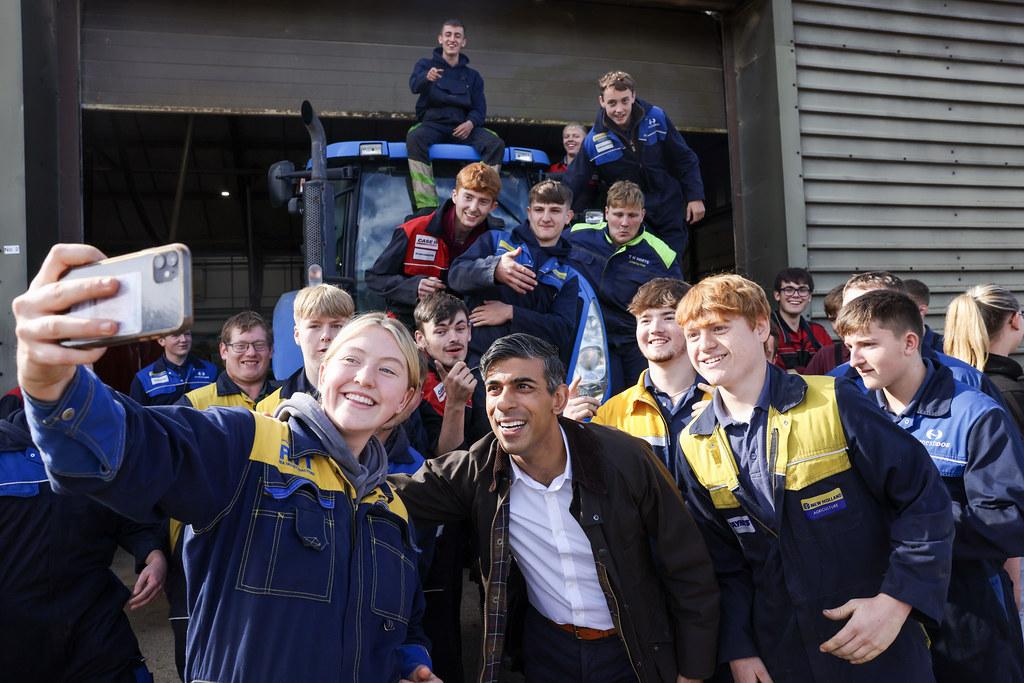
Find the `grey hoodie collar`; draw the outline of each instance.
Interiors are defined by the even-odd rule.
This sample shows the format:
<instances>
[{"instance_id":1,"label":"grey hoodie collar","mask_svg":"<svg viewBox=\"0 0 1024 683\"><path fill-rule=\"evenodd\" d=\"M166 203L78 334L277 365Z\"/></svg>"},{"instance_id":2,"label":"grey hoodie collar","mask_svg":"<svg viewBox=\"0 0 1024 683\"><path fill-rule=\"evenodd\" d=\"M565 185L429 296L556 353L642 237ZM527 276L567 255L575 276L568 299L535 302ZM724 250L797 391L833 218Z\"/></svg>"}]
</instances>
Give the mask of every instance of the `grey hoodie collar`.
<instances>
[{"instance_id":1,"label":"grey hoodie collar","mask_svg":"<svg viewBox=\"0 0 1024 683\"><path fill-rule=\"evenodd\" d=\"M353 454L335 425L331 421L319 403L306 393L297 393L277 406L274 416L277 420L286 421L295 420L301 423L317 437L327 453L341 468L343 473L356 490L357 501L382 483L387 473L387 458L385 449L375 437L371 437L363 450L361 458Z\"/></svg>"}]
</instances>

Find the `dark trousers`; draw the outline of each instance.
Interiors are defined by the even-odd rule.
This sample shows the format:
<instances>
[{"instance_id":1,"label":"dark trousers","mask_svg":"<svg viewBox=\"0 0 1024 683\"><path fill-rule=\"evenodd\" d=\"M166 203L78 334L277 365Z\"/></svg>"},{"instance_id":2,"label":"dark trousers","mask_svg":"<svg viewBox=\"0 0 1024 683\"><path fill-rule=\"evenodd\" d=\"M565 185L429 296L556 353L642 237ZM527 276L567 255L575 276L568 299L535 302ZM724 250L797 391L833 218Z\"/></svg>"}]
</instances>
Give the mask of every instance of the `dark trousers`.
<instances>
[{"instance_id":1,"label":"dark trousers","mask_svg":"<svg viewBox=\"0 0 1024 683\"><path fill-rule=\"evenodd\" d=\"M527 611L525 620L523 642L524 672L527 683L634 683L638 680L621 638L616 635L598 640L587 641L578 639L573 635L558 628L530 606Z\"/></svg>"},{"instance_id":2,"label":"dark trousers","mask_svg":"<svg viewBox=\"0 0 1024 683\"><path fill-rule=\"evenodd\" d=\"M455 126L426 121L412 127L407 134L407 154L410 159L429 163L429 147L434 144L466 144L472 146L484 163L493 166L501 164L505 146L502 140L492 132L480 126L475 126L466 140L458 140L451 134Z\"/></svg>"},{"instance_id":3,"label":"dark trousers","mask_svg":"<svg viewBox=\"0 0 1024 683\"><path fill-rule=\"evenodd\" d=\"M436 540L432 562L423 582L425 605L422 626L432 645L431 652L434 673L447 683L462 683L464 679L461 631L461 606L463 575L467 544L470 540L464 525L458 523L446 524L441 534Z\"/></svg>"},{"instance_id":4,"label":"dark trousers","mask_svg":"<svg viewBox=\"0 0 1024 683\"><path fill-rule=\"evenodd\" d=\"M1024 649L1020 624L1009 578L997 563L954 559L948 597L939 629L929 631L932 638L931 653L936 680L940 683L958 683L968 681L991 683L1017 683L1024 680Z\"/></svg>"},{"instance_id":5,"label":"dark trousers","mask_svg":"<svg viewBox=\"0 0 1024 683\"><path fill-rule=\"evenodd\" d=\"M175 665L180 680L185 681L184 670L186 659L186 650L187 630L189 621L188 618L173 618L169 620L174 638Z\"/></svg>"}]
</instances>

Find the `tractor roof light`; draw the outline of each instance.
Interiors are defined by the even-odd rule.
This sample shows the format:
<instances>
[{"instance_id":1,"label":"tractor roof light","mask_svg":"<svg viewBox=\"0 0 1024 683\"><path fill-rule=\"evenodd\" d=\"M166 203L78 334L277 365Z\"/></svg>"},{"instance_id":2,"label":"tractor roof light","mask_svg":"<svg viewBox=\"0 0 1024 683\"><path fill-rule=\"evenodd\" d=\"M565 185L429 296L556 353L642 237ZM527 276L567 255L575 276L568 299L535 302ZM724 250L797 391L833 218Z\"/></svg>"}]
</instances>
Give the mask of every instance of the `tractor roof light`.
<instances>
[{"instance_id":1,"label":"tractor roof light","mask_svg":"<svg viewBox=\"0 0 1024 683\"><path fill-rule=\"evenodd\" d=\"M359 156L384 156L384 147L383 143L377 142L371 143L360 143L358 149Z\"/></svg>"},{"instance_id":2,"label":"tractor roof light","mask_svg":"<svg viewBox=\"0 0 1024 683\"><path fill-rule=\"evenodd\" d=\"M534 155L532 151L525 149L519 149L517 148L512 150L513 152L513 161L521 163L534 163Z\"/></svg>"}]
</instances>

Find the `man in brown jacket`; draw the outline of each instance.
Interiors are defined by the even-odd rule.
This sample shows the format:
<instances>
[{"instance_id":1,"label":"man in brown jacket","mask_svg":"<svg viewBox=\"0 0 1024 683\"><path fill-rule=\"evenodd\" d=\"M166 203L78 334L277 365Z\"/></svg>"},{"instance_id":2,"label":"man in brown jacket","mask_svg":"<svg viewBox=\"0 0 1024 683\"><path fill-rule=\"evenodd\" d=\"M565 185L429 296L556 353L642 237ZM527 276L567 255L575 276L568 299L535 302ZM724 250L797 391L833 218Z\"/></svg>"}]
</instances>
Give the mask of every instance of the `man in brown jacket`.
<instances>
[{"instance_id":1,"label":"man in brown jacket","mask_svg":"<svg viewBox=\"0 0 1024 683\"><path fill-rule=\"evenodd\" d=\"M412 516L421 522L442 523L468 518L478 532L485 595L482 681L497 681L507 631L511 642L512 612L524 605L523 654L526 677L530 682L556 681L681 683L708 678L714 671L720 599L707 549L668 472L644 442L619 431L558 418L569 396L556 348L528 334L514 334L498 339L480 359L486 394L486 408L493 432L466 451L456 451L426 462L416 475L391 478Z\"/></svg>"}]
</instances>

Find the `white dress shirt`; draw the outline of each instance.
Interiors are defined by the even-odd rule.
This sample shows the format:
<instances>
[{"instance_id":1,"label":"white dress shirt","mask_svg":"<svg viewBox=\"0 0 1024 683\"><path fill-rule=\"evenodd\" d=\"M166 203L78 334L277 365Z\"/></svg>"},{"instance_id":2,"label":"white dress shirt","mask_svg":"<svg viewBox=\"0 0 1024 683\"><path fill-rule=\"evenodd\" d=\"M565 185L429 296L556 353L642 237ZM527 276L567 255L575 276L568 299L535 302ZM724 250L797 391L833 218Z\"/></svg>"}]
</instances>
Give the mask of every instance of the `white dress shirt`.
<instances>
[{"instance_id":1,"label":"white dress shirt","mask_svg":"<svg viewBox=\"0 0 1024 683\"><path fill-rule=\"evenodd\" d=\"M573 494L571 463L568 446L563 429L562 434L567 454L565 471L545 487L530 477L510 458L514 478L510 490L510 536L511 550L525 578L530 604L543 616L554 622L604 630L614 626L598 577L590 542L569 509Z\"/></svg>"}]
</instances>

